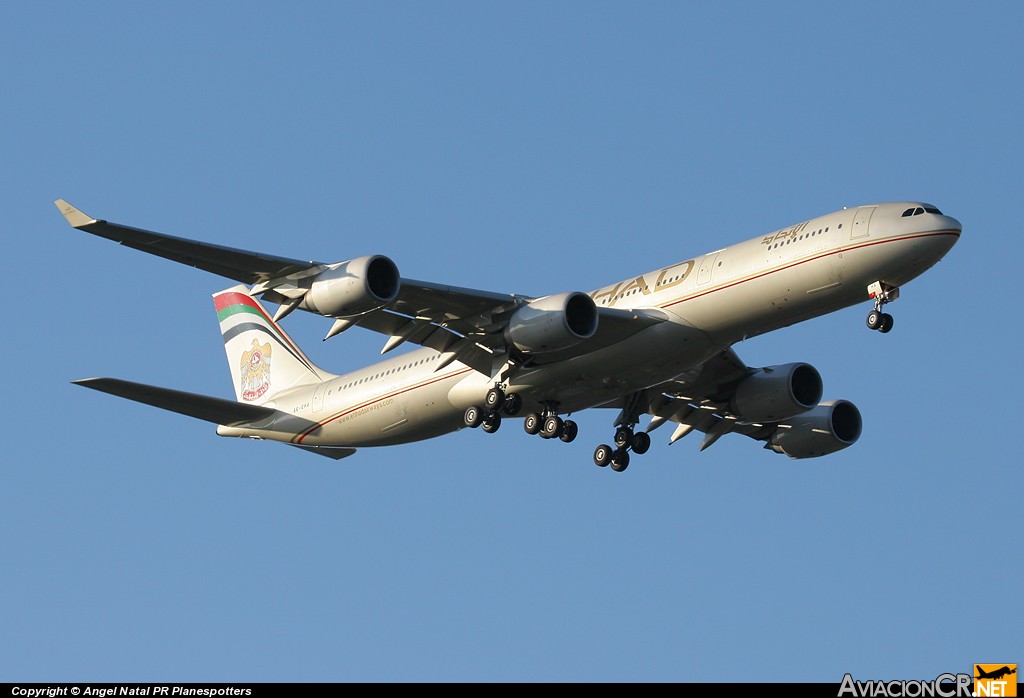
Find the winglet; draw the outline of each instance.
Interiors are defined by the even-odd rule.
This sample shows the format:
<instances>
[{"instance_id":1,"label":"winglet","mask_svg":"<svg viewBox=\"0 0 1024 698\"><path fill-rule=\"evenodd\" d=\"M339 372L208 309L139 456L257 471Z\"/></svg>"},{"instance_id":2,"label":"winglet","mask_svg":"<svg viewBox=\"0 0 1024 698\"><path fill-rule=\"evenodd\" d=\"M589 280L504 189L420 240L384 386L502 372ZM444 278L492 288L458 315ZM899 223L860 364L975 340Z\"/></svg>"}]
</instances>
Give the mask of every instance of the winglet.
<instances>
[{"instance_id":1,"label":"winglet","mask_svg":"<svg viewBox=\"0 0 1024 698\"><path fill-rule=\"evenodd\" d=\"M54 203L71 226L75 228L80 228L86 225L97 222L96 219L93 219L64 200L58 198Z\"/></svg>"}]
</instances>

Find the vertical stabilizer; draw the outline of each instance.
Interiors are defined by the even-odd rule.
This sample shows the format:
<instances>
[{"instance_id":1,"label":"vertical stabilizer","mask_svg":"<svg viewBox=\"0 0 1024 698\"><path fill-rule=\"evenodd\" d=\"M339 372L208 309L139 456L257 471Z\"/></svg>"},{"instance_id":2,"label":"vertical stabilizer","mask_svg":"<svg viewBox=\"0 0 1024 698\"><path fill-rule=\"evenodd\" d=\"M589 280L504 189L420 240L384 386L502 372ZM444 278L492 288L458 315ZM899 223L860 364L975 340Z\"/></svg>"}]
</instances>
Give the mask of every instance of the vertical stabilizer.
<instances>
[{"instance_id":1,"label":"vertical stabilizer","mask_svg":"<svg viewBox=\"0 0 1024 698\"><path fill-rule=\"evenodd\" d=\"M239 285L213 295L237 399L240 402L259 405L272 400L276 394L297 386L319 383L334 376L313 365L286 333L274 322L258 300L249 295L247 286Z\"/></svg>"}]
</instances>

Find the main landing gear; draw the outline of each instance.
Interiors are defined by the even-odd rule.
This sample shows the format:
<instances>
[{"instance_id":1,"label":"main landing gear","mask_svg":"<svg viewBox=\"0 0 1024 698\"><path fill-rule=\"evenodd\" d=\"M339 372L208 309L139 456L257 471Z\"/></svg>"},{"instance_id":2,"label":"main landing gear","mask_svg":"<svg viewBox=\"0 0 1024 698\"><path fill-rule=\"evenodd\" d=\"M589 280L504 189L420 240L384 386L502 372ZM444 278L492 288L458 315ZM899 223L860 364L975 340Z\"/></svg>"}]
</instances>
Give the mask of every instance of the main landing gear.
<instances>
[{"instance_id":1,"label":"main landing gear","mask_svg":"<svg viewBox=\"0 0 1024 698\"><path fill-rule=\"evenodd\" d=\"M508 416L516 416L522 408L522 400L520 396L513 393L507 395L498 385L486 392L483 407L473 405L467 409L464 415L464 422L466 426L471 428L482 427L486 433L495 433L500 427L503 413Z\"/></svg>"},{"instance_id":2,"label":"main landing gear","mask_svg":"<svg viewBox=\"0 0 1024 698\"><path fill-rule=\"evenodd\" d=\"M628 394L623 400L622 410L615 422L616 429L613 441L614 447L604 444L599 445L594 452L594 463L600 467L611 466L612 470L619 472L626 470L630 461L629 450L638 455L646 453L651 445L651 438L647 432L633 432L649 401L644 391Z\"/></svg>"},{"instance_id":3,"label":"main landing gear","mask_svg":"<svg viewBox=\"0 0 1024 698\"><path fill-rule=\"evenodd\" d=\"M894 320L890 314L882 312L883 306L899 298L899 288L878 281L868 286L869 296L874 299L874 308L867 316L866 323L869 329L876 330L882 333L888 333L893 328Z\"/></svg>"},{"instance_id":4,"label":"main landing gear","mask_svg":"<svg viewBox=\"0 0 1024 698\"><path fill-rule=\"evenodd\" d=\"M574 441L578 434L578 426L574 421L560 418L552 409L548 408L543 414L533 413L527 414L524 420L524 429L528 434L540 436L545 439L558 439L566 443Z\"/></svg>"},{"instance_id":5,"label":"main landing gear","mask_svg":"<svg viewBox=\"0 0 1024 698\"><path fill-rule=\"evenodd\" d=\"M471 428L482 427L485 432L490 433L497 431L500 426L503 414L512 417L518 415L523 405L521 397L514 393L506 394L499 385L486 392L483 406L470 406L464 414L464 424ZM549 406L541 413L529 413L524 420L524 429L530 435L538 434L545 439L558 439L566 443L574 441L578 434L578 426L574 421L560 418L553 408Z\"/></svg>"},{"instance_id":6,"label":"main landing gear","mask_svg":"<svg viewBox=\"0 0 1024 698\"><path fill-rule=\"evenodd\" d=\"M651 443L650 435L645 432L634 433L632 426L626 425L621 425L616 429L614 440L615 447L604 444L599 445L594 453L594 461L597 466L603 467L610 465L613 471L620 472L626 470L630 461L629 450L640 456L649 450Z\"/></svg>"}]
</instances>

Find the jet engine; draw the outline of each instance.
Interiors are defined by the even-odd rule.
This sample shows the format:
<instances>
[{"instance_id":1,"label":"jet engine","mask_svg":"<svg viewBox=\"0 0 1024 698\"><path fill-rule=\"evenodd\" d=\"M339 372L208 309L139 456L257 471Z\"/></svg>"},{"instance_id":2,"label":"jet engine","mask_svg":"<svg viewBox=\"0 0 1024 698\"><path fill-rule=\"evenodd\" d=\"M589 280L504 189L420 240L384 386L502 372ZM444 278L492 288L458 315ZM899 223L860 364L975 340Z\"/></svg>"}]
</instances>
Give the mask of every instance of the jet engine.
<instances>
[{"instance_id":1,"label":"jet engine","mask_svg":"<svg viewBox=\"0 0 1024 698\"><path fill-rule=\"evenodd\" d=\"M778 453L783 453L793 458L808 458L821 456L833 453L848 447L858 440L862 429L862 419L858 408L851 402L844 400L835 400L822 403L810 410L788 421L789 428L780 427L769 440L768 447Z\"/></svg>"},{"instance_id":2,"label":"jet engine","mask_svg":"<svg viewBox=\"0 0 1024 698\"><path fill-rule=\"evenodd\" d=\"M822 382L819 372L807 362L764 367L738 384L731 405L734 412L747 420L758 422L775 422L795 416L814 407L822 397Z\"/></svg>"},{"instance_id":3,"label":"jet engine","mask_svg":"<svg viewBox=\"0 0 1024 698\"><path fill-rule=\"evenodd\" d=\"M309 290L304 297L302 306L321 315L332 317L341 317L359 314L381 307L397 298L401 282L397 266L387 257L380 255L362 257L333 265L315 277Z\"/></svg>"},{"instance_id":4,"label":"jet engine","mask_svg":"<svg viewBox=\"0 0 1024 698\"><path fill-rule=\"evenodd\" d=\"M579 292L567 292L538 299L517 309L511 316L506 332L508 341L523 352L536 353L556 351L570 347L593 336L598 327L598 312L594 301L586 294Z\"/></svg>"}]
</instances>

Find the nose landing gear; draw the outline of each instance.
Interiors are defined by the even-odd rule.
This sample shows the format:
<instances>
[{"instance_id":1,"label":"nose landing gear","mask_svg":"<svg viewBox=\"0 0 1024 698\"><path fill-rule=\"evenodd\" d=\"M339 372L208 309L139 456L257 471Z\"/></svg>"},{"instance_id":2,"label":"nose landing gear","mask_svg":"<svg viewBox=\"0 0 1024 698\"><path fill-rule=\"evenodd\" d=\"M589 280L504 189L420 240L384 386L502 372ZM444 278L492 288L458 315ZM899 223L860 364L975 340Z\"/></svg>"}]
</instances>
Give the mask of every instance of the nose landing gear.
<instances>
[{"instance_id":1,"label":"nose landing gear","mask_svg":"<svg viewBox=\"0 0 1024 698\"><path fill-rule=\"evenodd\" d=\"M874 300L874 308L867 316L866 323L869 329L876 330L882 333L887 333L892 330L894 323L892 315L882 312L883 306L898 299L899 295L899 288L892 286L880 281L877 281L868 286L868 293Z\"/></svg>"}]
</instances>

